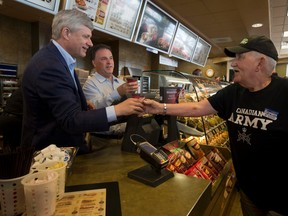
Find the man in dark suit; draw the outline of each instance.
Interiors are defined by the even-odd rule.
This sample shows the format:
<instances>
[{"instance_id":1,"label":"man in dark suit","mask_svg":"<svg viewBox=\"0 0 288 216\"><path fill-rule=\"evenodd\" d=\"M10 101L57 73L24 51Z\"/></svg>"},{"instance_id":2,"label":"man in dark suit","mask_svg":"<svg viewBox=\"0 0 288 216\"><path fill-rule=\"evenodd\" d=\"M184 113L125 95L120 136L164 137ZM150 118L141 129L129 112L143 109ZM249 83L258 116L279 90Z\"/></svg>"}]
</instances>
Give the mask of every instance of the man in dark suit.
<instances>
[{"instance_id":1,"label":"man in dark suit","mask_svg":"<svg viewBox=\"0 0 288 216\"><path fill-rule=\"evenodd\" d=\"M22 136L22 145L32 145L39 150L44 148L51 144L55 144L58 146L78 146L80 153L84 153L89 152L85 143L85 132L98 131L107 131L111 123L121 116L143 113L143 106L141 100L128 99L121 103L116 105L100 109L88 110L88 106L77 76L74 72L76 58L85 57L87 51L93 44L91 40L93 25L91 21L86 14L76 10L62 10L54 17L52 25L52 40L48 45L37 52L33 57L24 72L22 85L23 89L24 102L24 106Z\"/></svg>"}]
</instances>

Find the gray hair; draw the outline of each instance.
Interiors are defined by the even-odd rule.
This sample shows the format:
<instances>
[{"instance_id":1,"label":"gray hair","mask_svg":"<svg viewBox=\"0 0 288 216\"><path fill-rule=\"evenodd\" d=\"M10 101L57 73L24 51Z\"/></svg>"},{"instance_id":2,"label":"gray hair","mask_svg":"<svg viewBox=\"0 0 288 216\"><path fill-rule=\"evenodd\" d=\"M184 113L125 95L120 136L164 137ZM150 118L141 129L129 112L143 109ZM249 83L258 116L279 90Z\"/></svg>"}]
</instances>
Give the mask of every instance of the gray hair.
<instances>
[{"instance_id":1,"label":"gray hair","mask_svg":"<svg viewBox=\"0 0 288 216\"><path fill-rule=\"evenodd\" d=\"M89 17L84 13L75 9L71 9L73 10L62 10L57 13L54 18L52 24L52 39L56 40L60 38L62 29L67 26L72 32L77 30L80 26L84 26L88 27L92 32L93 28L93 24Z\"/></svg>"},{"instance_id":2,"label":"gray hair","mask_svg":"<svg viewBox=\"0 0 288 216\"><path fill-rule=\"evenodd\" d=\"M270 57L264 54L260 53L256 51L251 51L251 53L253 53L255 57L264 57L266 59L265 63L266 61L265 67L266 73L270 76L272 74L273 70L275 70L277 62L277 61Z\"/></svg>"},{"instance_id":3,"label":"gray hair","mask_svg":"<svg viewBox=\"0 0 288 216\"><path fill-rule=\"evenodd\" d=\"M272 68L272 70L275 70L277 63L277 61L272 58L268 56L267 55L268 65L268 66Z\"/></svg>"}]
</instances>

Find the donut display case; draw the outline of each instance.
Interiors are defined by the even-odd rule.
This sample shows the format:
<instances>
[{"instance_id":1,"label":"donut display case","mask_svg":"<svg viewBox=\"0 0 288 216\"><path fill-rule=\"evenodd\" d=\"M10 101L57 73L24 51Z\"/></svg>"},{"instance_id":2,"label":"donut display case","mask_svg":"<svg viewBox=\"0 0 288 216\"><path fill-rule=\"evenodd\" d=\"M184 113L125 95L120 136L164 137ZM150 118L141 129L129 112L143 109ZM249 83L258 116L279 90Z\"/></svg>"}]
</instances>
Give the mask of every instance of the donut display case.
<instances>
[{"instance_id":1,"label":"donut display case","mask_svg":"<svg viewBox=\"0 0 288 216\"><path fill-rule=\"evenodd\" d=\"M167 89L171 91L172 87L177 93L177 98L172 102L177 103L197 102L214 94L222 88L222 87L218 81L208 78L189 74L172 70L153 70L151 71L143 71L142 75L150 79L149 87L150 91L157 95L155 99L163 102L164 92L163 94L163 89ZM179 138L185 138L192 136L201 144L224 147L229 148L229 141L226 122L217 115L208 115L210 116L198 117L177 117L177 127L179 134ZM170 101L164 101L168 103Z\"/></svg>"},{"instance_id":2,"label":"donut display case","mask_svg":"<svg viewBox=\"0 0 288 216\"><path fill-rule=\"evenodd\" d=\"M225 147L229 148L229 142L228 133L227 129L226 122L222 119L216 114L214 115L205 116L196 118L194 117L178 117L178 129L186 136L192 136L198 140L199 144L204 144L214 146L218 146ZM223 87L218 81L209 78L191 75L186 73L181 73L190 80L192 84L186 92L182 100L179 100L179 102L195 102L200 101L214 94Z\"/></svg>"}]
</instances>

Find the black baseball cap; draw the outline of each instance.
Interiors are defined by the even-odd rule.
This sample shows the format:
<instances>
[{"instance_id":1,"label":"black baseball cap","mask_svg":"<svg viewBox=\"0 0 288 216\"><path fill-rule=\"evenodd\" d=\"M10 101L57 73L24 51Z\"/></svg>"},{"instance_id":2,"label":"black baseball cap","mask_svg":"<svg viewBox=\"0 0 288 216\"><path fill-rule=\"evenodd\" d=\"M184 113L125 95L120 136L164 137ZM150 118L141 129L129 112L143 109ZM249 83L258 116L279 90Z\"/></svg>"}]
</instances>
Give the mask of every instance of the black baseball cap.
<instances>
[{"instance_id":1,"label":"black baseball cap","mask_svg":"<svg viewBox=\"0 0 288 216\"><path fill-rule=\"evenodd\" d=\"M239 54L251 51L256 51L272 58L277 61L278 59L278 53L273 43L270 39L265 36L251 36L253 37L248 37L243 39L238 46L230 47L225 48L224 51L226 55L230 57L235 57L237 53L238 54Z\"/></svg>"}]
</instances>

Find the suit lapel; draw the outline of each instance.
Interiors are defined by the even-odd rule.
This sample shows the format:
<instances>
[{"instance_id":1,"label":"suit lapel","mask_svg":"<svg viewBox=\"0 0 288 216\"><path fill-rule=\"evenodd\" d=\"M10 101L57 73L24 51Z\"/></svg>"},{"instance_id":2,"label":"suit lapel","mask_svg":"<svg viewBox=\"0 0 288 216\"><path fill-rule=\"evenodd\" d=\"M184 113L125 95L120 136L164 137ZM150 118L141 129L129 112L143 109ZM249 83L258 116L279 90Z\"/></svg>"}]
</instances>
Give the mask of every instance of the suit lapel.
<instances>
[{"instance_id":1,"label":"suit lapel","mask_svg":"<svg viewBox=\"0 0 288 216\"><path fill-rule=\"evenodd\" d=\"M82 88L80 82L76 73L75 74L75 69L74 71L74 76L76 84L78 89L78 93L80 97L81 101L82 108L83 110L87 110L87 104L85 96L82 90Z\"/></svg>"},{"instance_id":2,"label":"suit lapel","mask_svg":"<svg viewBox=\"0 0 288 216\"><path fill-rule=\"evenodd\" d=\"M75 88L78 93L79 97L80 97L82 110L87 110L87 104L86 99L82 90L82 88L77 75L74 69L74 76L76 84ZM71 83L72 81L74 85L74 82L73 77L72 77L66 62L65 60L57 48L53 43L54 42L50 42L48 45L48 49L50 49L57 55L59 59L65 67L67 72L71 78ZM77 90L76 88L77 85Z\"/></svg>"}]
</instances>

